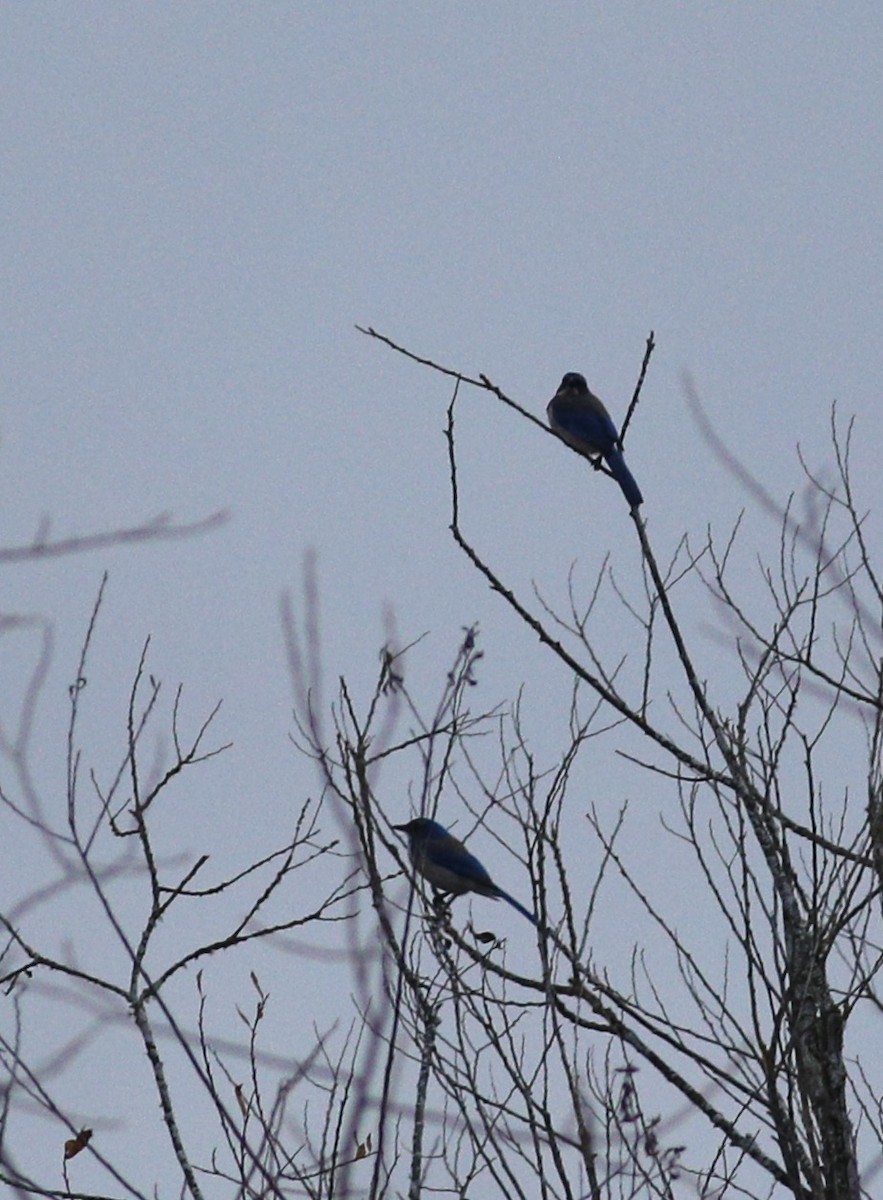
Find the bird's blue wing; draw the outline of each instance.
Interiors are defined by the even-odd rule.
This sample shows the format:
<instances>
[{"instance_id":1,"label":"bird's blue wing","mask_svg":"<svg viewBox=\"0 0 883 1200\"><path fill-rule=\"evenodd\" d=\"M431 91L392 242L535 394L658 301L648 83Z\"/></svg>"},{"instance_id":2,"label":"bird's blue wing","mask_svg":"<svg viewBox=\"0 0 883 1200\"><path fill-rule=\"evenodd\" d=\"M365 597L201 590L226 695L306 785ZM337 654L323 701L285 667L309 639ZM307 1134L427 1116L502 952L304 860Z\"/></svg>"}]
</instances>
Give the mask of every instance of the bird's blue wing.
<instances>
[{"instance_id":1,"label":"bird's blue wing","mask_svg":"<svg viewBox=\"0 0 883 1200\"><path fill-rule=\"evenodd\" d=\"M462 878L472 885L493 885L489 874L480 861L467 851L460 841L450 835L429 840L424 849L425 856L431 864Z\"/></svg>"},{"instance_id":2,"label":"bird's blue wing","mask_svg":"<svg viewBox=\"0 0 883 1200\"><path fill-rule=\"evenodd\" d=\"M591 393L579 394L564 392L555 394L547 409L551 427L576 448L591 454L606 454L618 445L618 434L612 419L601 401Z\"/></svg>"}]
</instances>

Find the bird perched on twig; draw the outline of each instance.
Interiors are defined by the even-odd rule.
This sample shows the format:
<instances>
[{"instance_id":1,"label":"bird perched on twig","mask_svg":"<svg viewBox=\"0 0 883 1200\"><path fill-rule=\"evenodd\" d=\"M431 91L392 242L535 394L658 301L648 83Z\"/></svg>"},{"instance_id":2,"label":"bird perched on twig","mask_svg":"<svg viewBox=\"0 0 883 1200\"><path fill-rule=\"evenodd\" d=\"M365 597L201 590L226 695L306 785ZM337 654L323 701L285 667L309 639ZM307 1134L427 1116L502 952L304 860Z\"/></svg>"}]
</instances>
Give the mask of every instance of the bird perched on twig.
<instances>
[{"instance_id":1,"label":"bird perched on twig","mask_svg":"<svg viewBox=\"0 0 883 1200\"><path fill-rule=\"evenodd\" d=\"M551 429L575 450L589 457L602 456L613 477L619 485L631 509L635 509L643 503L643 496L623 457L619 434L603 402L589 390L585 377L577 372L569 372L564 375L558 390L547 406L547 416Z\"/></svg>"},{"instance_id":2,"label":"bird perched on twig","mask_svg":"<svg viewBox=\"0 0 883 1200\"><path fill-rule=\"evenodd\" d=\"M455 896L473 892L494 899L503 899L533 923L537 924L535 915L493 882L486 869L466 848L462 843L437 822L426 818L416 818L405 824L392 827L406 833L409 841L409 853L414 867L437 892Z\"/></svg>"}]
</instances>

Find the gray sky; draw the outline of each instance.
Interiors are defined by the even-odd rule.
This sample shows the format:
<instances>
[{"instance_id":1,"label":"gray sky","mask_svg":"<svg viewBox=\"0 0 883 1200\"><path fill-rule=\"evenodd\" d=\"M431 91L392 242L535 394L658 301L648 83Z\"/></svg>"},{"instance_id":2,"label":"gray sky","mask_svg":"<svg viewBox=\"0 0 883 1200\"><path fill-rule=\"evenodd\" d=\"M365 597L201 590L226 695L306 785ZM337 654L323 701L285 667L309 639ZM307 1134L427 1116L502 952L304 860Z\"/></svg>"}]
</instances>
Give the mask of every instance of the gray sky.
<instances>
[{"instance_id":1,"label":"gray sky","mask_svg":"<svg viewBox=\"0 0 883 1200\"><path fill-rule=\"evenodd\" d=\"M109 763L123 743L126 695L145 635L153 635L149 668L172 688L183 679L194 721L223 696L219 739L236 743L222 766L206 766L168 832L192 849L262 849L316 782L289 747L290 707L277 612L282 589L299 594L303 554L317 548L329 680L344 669L364 691L371 685L389 605L403 641L430 630L413 669L439 687L463 625L480 621L486 652L480 701L490 706L526 681L535 714L568 686L450 543L443 421L449 385L353 331L358 321L468 374L482 372L540 416L565 370L581 370L619 420L631 395L649 330L659 342L626 450L662 558L685 531L726 530L748 499L703 444L684 401L683 372L690 371L717 428L779 501L802 484L795 443L820 467L829 461L829 405L858 418L854 468L868 504L875 499L883 442L880 412L882 19L879 4L500 4L2 4L0 127L4 317L0 327L0 497L5 545L27 542L47 517L57 537L135 523L164 511L186 521L229 509L230 524L208 537L6 570L3 611L43 613L56 621L56 656L44 697L40 783L55 797L63 779L65 693L102 569L112 576L90 671L88 720L95 762ZM466 526L506 579L561 600L572 561L585 584L609 550L626 582L640 579L634 533L618 489L483 393L466 392L459 410ZM16 711L32 646L6 638L3 718ZM615 805L636 783L604 764ZM746 558L775 530L760 518L751 522ZM390 816L406 819L407 797L389 796ZM564 735L535 721L548 749ZM611 650L624 635L610 614Z\"/></svg>"}]
</instances>

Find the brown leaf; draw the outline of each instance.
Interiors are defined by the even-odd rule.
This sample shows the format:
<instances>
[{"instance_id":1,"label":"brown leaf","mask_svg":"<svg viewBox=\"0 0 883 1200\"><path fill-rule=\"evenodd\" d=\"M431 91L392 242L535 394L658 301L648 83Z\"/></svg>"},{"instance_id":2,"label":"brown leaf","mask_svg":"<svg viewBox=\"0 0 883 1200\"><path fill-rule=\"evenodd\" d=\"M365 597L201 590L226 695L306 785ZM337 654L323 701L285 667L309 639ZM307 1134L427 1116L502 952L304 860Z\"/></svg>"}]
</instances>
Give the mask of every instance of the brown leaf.
<instances>
[{"instance_id":1,"label":"brown leaf","mask_svg":"<svg viewBox=\"0 0 883 1200\"><path fill-rule=\"evenodd\" d=\"M93 1133L92 1129L83 1127L75 1137L65 1141L64 1146L64 1161L68 1160L74 1157L78 1154L88 1145Z\"/></svg>"}]
</instances>

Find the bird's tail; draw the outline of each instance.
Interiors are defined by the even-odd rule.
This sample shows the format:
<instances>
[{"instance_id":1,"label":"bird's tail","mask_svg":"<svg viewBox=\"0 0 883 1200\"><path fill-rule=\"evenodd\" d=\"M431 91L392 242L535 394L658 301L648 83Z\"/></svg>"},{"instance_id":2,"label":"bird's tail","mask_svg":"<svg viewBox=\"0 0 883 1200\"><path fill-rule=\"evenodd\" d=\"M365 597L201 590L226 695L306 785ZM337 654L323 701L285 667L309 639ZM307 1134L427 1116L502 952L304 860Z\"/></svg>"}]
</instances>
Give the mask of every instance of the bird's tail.
<instances>
[{"instance_id":1,"label":"bird's tail","mask_svg":"<svg viewBox=\"0 0 883 1200\"><path fill-rule=\"evenodd\" d=\"M605 459L612 475L619 485L629 505L633 509L643 504L643 496L635 480L627 466L621 451L614 449L605 453Z\"/></svg>"},{"instance_id":2,"label":"bird's tail","mask_svg":"<svg viewBox=\"0 0 883 1200\"><path fill-rule=\"evenodd\" d=\"M529 910L511 896L496 885L494 885L495 893L498 897L506 901L535 925L537 925L537 919L534 913Z\"/></svg>"}]
</instances>

